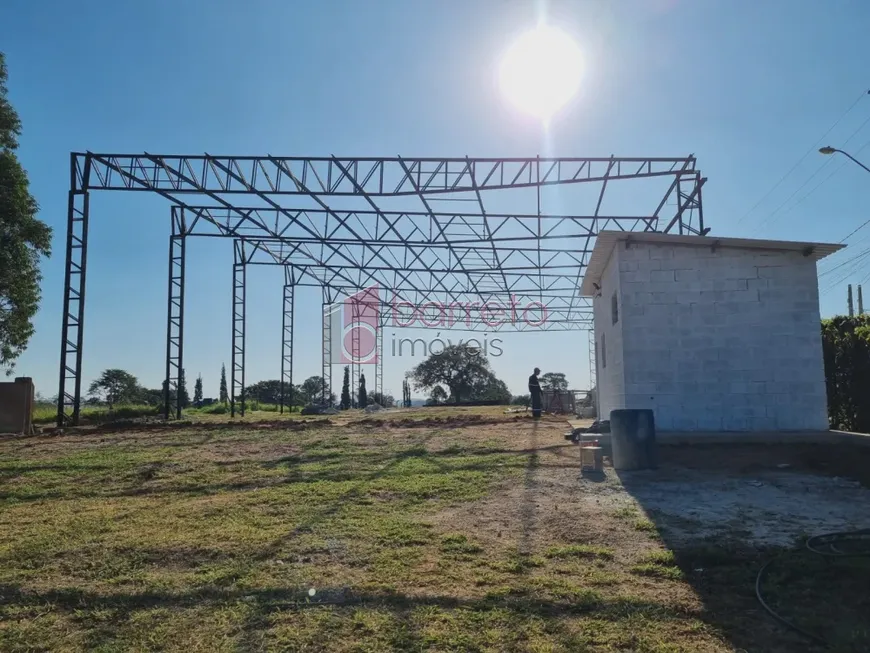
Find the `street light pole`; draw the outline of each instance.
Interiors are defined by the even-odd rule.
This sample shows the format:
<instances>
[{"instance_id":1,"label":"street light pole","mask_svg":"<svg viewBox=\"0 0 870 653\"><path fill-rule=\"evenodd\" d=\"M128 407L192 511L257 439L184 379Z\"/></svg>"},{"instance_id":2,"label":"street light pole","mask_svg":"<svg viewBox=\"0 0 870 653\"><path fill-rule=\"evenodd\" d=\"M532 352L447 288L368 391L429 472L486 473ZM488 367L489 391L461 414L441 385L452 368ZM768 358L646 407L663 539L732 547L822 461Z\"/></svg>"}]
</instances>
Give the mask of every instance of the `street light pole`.
<instances>
[{"instance_id":1,"label":"street light pole","mask_svg":"<svg viewBox=\"0 0 870 653\"><path fill-rule=\"evenodd\" d=\"M821 148L820 147L819 152L824 155L831 155L837 153L843 154L870 174L870 168L861 162L847 152L830 146L825 146Z\"/></svg>"}]
</instances>

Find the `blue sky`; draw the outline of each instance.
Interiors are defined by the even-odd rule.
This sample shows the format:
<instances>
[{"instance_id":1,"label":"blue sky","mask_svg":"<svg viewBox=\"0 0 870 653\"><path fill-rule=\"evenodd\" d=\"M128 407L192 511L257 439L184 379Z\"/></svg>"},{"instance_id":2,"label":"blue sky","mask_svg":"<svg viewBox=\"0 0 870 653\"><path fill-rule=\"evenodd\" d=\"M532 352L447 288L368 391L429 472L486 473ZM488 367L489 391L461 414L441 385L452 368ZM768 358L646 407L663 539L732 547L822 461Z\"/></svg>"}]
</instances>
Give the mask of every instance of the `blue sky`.
<instances>
[{"instance_id":1,"label":"blue sky","mask_svg":"<svg viewBox=\"0 0 870 653\"><path fill-rule=\"evenodd\" d=\"M33 377L43 395L56 394L69 155L70 150L188 153L377 156L531 156L544 151L541 124L507 105L497 86L498 59L515 36L534 25L540 12L579 41L588 69L579 95L552 121L553 154L561 156L674 156L694 153L708 182L704 190L705 217L714 234L838 242L867 219L870 176L853 164L812 154L800 159L870 84L868 72L870 4L862 0L691 0L564 1L496 0L373 0L369 2L278 0L155 0L145 3L86 0L80 2L8 0L0 8L0 49L8 56L10 97L25 125L20 151L45 221L55 228L54 255L44 266L44 293L35 336L15 372ZM84 373L86 383L108 366L129 369L147 386L158 386L164 371L168 216L165 202L139 195L98 193L92 199ZM189 246L185 354L188 379L203 374L206 395L216 395L221 362L230 363L230 242L194 242ZM504 335L504 355L490 362L514 392L521 392L532 367L565 372L575 388L588 384L586 333ZM260 268L249 273L248 381L279 376L281 275L277 268ZM320 373L319 291L300 291L297 305L296 378ZM870 99L863 98L825 140L870 161ZM844 312L846 282L858 283L870 270L870 262L836 285L837 273L822 277L822 313ZM386 359L385 387L399 395L402 375L413 361ZM840 262L861 249L867 227L848 239L857 245L838 255ZM800 160L800 164L774 189L774 185Z\"/></svg>"}]
</instances>

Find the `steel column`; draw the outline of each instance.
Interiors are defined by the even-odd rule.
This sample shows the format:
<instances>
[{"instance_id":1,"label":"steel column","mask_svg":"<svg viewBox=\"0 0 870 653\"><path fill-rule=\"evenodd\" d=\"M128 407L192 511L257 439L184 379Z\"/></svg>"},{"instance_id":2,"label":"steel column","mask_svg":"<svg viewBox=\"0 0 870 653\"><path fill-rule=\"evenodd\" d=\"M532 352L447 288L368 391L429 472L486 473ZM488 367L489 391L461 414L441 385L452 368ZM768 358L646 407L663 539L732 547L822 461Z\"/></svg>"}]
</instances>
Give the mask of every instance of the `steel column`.
<instances>
[{"instance_id":1,"label":"steel column","mask_svg":"<svg viewBox=\"0 0 870 653\"><path fill-rule=\"evenodd\" d=\"M78 425L80 413L82 357L86 277L89 206L88 186L91 168L91 157L84 157L84 167L79 169L77 157L71 154L70 187L68 199L68 215L60 365L59 376L57 427ZM72 384L72 394L70 394L68 384Z\"/></svg>"},{"instance_id":2,"label":"steel column","mask_svg":"<svg viewBox=\"0 0 870 653\"><path fill-rule=\"evenodd\" d=\"M323 291L322 316L322 374L321 405L325 406L329 404L331 395L332 357L332 348L330 328L330 312L331 304L327 287L324 286Z\"/></svg>"},{"instance_id":3,"label":"steel column","mask_svg":"<svg viewBox=\"0 0 870 653\"><path fill-rule=\"evenodd\" d=\"M350 297L351 319L350 331L351 337L351 349L350 356L351 378L350 382L351 388L351 407L355 408L359 407L359 388L361 372L360 350L361 346L360 331L360 319L361 313L360 304L356 295ZM344 331L342 334L342 349L344 346Z\"/></svg>"},{"instance_id":4,"label":"steel column","mask_svg":"<svg viewBox=\"0 0 870 653\"><path fill-rule=\"evenodd\" d=\"M385 320L379 320L380 323L376 333L376 345L375 376L375 392L379 392L383 395L385 393L383 385L383 333Z\"/></svg>"},{"instance_id":5,"label":"steel column","mask_svg":"<svg viewBox=\"0 0 870 653\"><path fill-rule=\"evenodd\" d=\"M282 345L281 370L280 406L280 411L283 415L285 404L290 408L288 412L292 412L294 403L293 378L293 332L294 310L294 286L292 282L284 284L283 291ZM289 271L285 269L285 278Z\"/></svg>"},{"instance_id":6,"label":"steel column","mask_svg":"<svg viewBox=\"0 0 870 653\"><path fill-rule=\"evenodd\" d=\"M677 213L663 230L668 234L675 224L678 225L678 233L682 235L687 233L703 235L703 224L701 210L702 210L700 196L702 188L707 179L701 176L699 172L695 172L690 177L680 176L677 181ZM695 209L699 211L700 228L696 229L691 225Z\"/></svg>"},{"instance_id":7,"label":"steel column","mask_svg":"<svg viewBox=\"0 0 870 653\"><path fill-rule=\"evenodd\" d=\"M244 241L236 240L234 244L232 319L231 387L230 396L231 416L235 417L235 402L237 396L240 400L240 414L244 417L245 409L245 318L246 274L245 245Z\"/></svg>"},{"instance_id":8,"label":"steel column","mask_svg":"<svg viewBox=\"0 0 870 653\"><path fill-rule=\"evenodd\" d=\"M594 391L594 406L596 413L596 419L603 419L600 413L600 405L599 400L600 392L597 386L599 377L597 339L596 339L594 327L588 331L590 352L590 382L591 390Z\"/></svg>"},{"instance_id":9,"label":"steel column","mask_svg":"<svg viewBox=\"0 0 870 653\"><path fill-rule=\"evenodd\" d=\"M588 338L588 351L589 373L589 386L591 390L597 387L597 347L595 337L594 327L587 332Z\"/></svg>"},{"instance_id":10,"label":"steel column","mask_svg":"<svg viewBox=\"0 0 870 653\"><path fill-rule=\"evenodd\" d=\"M180 419L182 415L182 408L179 391L182 385L183 365L183 340L186 242L184 224L184 209L173 205L171 213L171 235L169 241L169 262L167 324L167 340L164 388L164 418L168 420L172 414L171 403L175 403L175 418Z\"/></svg>"}]
</instances>

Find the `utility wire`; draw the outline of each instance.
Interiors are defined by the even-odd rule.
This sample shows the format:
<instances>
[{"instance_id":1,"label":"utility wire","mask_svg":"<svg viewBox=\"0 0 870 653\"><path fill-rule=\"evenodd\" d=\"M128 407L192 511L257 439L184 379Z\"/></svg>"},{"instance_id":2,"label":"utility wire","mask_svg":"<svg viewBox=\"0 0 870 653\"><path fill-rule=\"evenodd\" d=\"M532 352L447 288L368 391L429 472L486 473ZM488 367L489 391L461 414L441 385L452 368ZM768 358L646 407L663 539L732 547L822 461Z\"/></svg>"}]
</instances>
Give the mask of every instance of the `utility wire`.
<instances>
[{"instance_id":1,"label":"utility wire","mask_svg":"<svg viewBox=\"0 0 870 653\"><path fill-rule=\"evenodd\" d=\"M739 218L735 226L738 226L766 200L791 174L818 146L833 130L852 110L861 100L865 95L870 94L870 90L863 91L849 107L831 126L818 140L815 144L808 149L798 160L776 183L772 188L745 213Z\"/></svg>"},{"instance_id":2,"label":"utility wire","mask_svg":"<svg viewBox=\"0 0 870 653\"><path fill-rule=\"evenodd\" d=\"M853 256L836 266L820 273L819 278L844 266L852 263L851 267L835 281L827 286L826 290L830 289L843 282L852 274L858 272L865 262L861 260L868 251L862 249L859 253ZM862 223L845 237L838 242L843 245L851 237L870 223L870 218ZM839 167L832 172L829 176L813 189L817 188L846 164L845 160ZM870 145L870 139L854 153L857 155ZM870 235L866 235L857 240L853 245L867 241ZM870 277L870 272L859 281L859 285L865 283ZM788 210L792 209L810 194L814 191L811 191Z\"/></svg>"},{"instance_id":3,"label":"utility wire","mask_svg":"<svg viewBox=\"0 0 870 653\"><path fill-rule=\"evenodd\" d=\"M776 215L817 175L827 166L831 163L832 159L828 158L825 162L818 167L813 174L809 177L799 186L795 190L790 196L771 213L756 224L756 232ZM826 177L821 182L815 186L800 200L793 205L790 210L799 204L840 170L847 162L843 162L837 167ZM844 148L870 121L869 115L850 136L843 144ZM822 142L824 136L818 141Z\"/></svg>"},{"instance_id":4,"label":"utility wire","mask_svg":"<svg viewBox=\"0 0 870 653\"><path fill-rule=\"evenodd\" d=\"M870 247L867 250L838 266L850 265L843 270L833 279L829 279L822 292L828 292L845 281L859 269L868 255L870 255ZM832 269L827 272L833 272L836 270Z\"/></svg>"},{"instance_id":5,"label":"utility wire","mask_svg":"<svg viewBox=\"0 0 870 653\"><path fill-rule=\"evenodd\" d=\"M839 242L841 244L845 243L846 240L850 237L856 233L861 229L868 224L870 224L870 219L868 219Z\"/></svg>"},{"instance_id":6,"label":"utility wire","mask_svg":"<svg viewBox=\"0 0 870 653\"><path fill-rule=\"evenodd\" d=\"M852 262L870 253L870 247L869 247L847 259L836 266L819 273L820 278L835 271Z\"/></svg>"},{"instance_id":7,"label":"utility wire","mask_svg":"<svg viewBox=\"0 0 870 653\"><path fill-rule=\"evenodd\" d=\"M838 270L833 269L828 272L834 273L834 277L826 279L827 283L822 291L827 292L838 286L845 281L858 270L870 254L870 248L868 250L848 261L844 262L843 267Z\"/></svg>"},{"instance_id":8,"label":"utility wire","mask_svg":"<svg viewBox=\"0 0 870 653\"><path fill-rule=\"evenodd\" d=\"M869 273L858 282L858 284L859 286L865 283L866 283L867 280L870 279L870 273Z\"/></svg>"}]
</instances>

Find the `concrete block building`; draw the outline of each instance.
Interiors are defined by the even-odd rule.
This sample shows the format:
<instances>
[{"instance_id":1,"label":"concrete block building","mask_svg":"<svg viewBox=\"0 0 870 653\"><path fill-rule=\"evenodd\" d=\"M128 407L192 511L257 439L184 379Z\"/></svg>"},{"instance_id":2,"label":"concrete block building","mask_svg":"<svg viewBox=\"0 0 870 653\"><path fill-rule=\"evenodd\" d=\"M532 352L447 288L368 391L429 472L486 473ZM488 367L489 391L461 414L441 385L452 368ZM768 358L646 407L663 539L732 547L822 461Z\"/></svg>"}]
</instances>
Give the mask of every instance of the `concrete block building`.
<instances>
[{"instance_id":1,"label":"concrete block building","mask_svg":"<svg viewBox=\"0 0 870 653\"><path fill-rule=\"evenodd\" d=\"M822 352L816 262L843 246L827 244L605 231L598 236L581 289L584 295L593 297L599 412L603 419L616 408L653 408L658 429L669 431L773 431L828 430L826 393Z\"/></svg>"}]
</instances>

